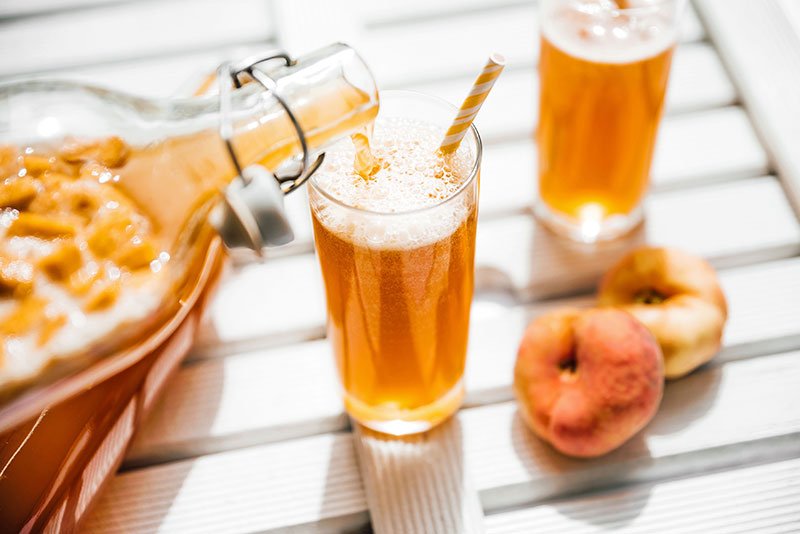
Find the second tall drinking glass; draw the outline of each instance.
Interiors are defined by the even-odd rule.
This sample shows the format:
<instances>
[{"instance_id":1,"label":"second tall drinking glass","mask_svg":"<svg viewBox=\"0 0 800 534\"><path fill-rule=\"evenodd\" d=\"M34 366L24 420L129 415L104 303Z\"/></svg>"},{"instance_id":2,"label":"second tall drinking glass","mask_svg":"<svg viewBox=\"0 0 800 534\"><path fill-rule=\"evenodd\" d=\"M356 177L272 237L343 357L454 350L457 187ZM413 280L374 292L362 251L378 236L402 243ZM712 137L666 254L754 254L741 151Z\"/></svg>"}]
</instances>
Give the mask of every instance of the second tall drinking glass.
<instances>
[{"instance_id":1,"label":"second tall drinking glass","mask_svg":"<svg viewBox=\"0 0 800 534\"><path fill-rule=\"evenodd\" d=\"M333 347L347 411L363 425L385 433L399 435L425 431L453 414L461 404L471 302L474 282L474 260L481 143L476 129L472 126L455 155L443 156L436 150L457 110L442 101L411 92L381 92L381 105L372 144L383 165L373 177L364 178L354 173L352 144L329 149L324 166L311 178L309 192L317 251L325 284L328 310L328 335Z\"/></svg>"},{"instance_id":2,"label":"second tall drinking glass","mask_svg":"<svg viewBox=\"0 0 800 534\"><path fill-rule=\"evenodd\" d=\"M539 218L556 232L582 242L591 242L614 238L630 230L641 221L641 203L648 186L651 163L668 80L682 0L542 0L541 7L540 110L537 137L539 152L539 201L536 211Z\"/></svg>"}]
</instances>

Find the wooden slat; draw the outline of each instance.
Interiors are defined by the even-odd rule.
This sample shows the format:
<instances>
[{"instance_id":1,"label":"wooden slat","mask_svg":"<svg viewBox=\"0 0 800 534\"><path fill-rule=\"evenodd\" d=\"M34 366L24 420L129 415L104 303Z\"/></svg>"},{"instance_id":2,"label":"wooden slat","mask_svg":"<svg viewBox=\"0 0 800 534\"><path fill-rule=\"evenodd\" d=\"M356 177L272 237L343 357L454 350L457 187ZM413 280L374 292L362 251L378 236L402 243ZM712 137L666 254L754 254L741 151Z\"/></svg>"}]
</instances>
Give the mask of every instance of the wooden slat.
<instances>
[{"instance_id":1,"label":"wooden slat","mask_svg":"<svg viewBox=\"0 0 800 534\"><path fill-rule=\"evenodd\" d=\"M589 289L599 275L626 251L644 243L676 246L693 253L711 258L721 265L765 260L792 255L800 251L800 227L775 178L755 178L682 192L678 191L655 195L646 202L646 222L643 228L622 240L597 249L576 247L545 230L530 216L523 215L484 222L478 233L476 252L476 285L485 290L508 291L522 298L541 298Z\"/></svg>"},{"instance_id":2,"label":"wooden slat","mask_svg":"<svg viewBox=\"0 0 800 534\"><path fill-rule=\"evenodd\" d=\"M732 107L666 118L657 144L653 172L654 190L661 191L755 176L768 172L768 159L753 132L747 117L740 108ZM520 212L529 209L536 195L536 150L531 134L518 133L521 139L485 146L480 206L481 216L497 216ZM288 246L271 251L272 257L312 251L310 218L307 201L301 195L295 194L287 199L287 212L296 234L296 240ZM520 128L530 128L516 119L502 123L503 113L488 114L484 123L489 134L484 138L491 142L510 123L516 122ZM508 116L514 117L512 109L507 109Z\"/></svg>"},{"instance_id":3,"label":"wooden slat","mask_svg":"<svg viewBox=\"0 0 800 534\"><path fill-rule=\"evenodd\" d=\"M231 276L222 281L220 288L210 308L208 319L199 332L196 355L207 356L218 350L237 352L271 343L280 344L318 338L324 335L324 322L325 318L323 286L315 256L301 255L242 266Z\"/></svg>"},{"instance_id":4,"label":"wooden slat","mask_svg":"<svg viewBox=\"0 0 800 534\"><path fill-rule=\"evenodd\" d=\"M306 343L295 344L269 351L261 351L193 364L182 369L167 387L167 393L140 431L128 454L127 466L145 465L152 462L198 455L244 446L347 429L348 422L342 408L333 360L325 339Z\"/></svg>"},{"instance_id":5,"label":"wooden slat","mask_svg":"<svg viewBox=\"0 0 800 534\"><path fill-rule=\"evenodd\" d=\"M87 10L61 12L49 15L11 19L0 24L0 50L8 51L0 62L0 76L39 73L43 71L76 67L96 63L199 50L240 43L266 41L274 32L268 0L234 0L221 4L214 0L201 0L193 1L171 0L158 3L157 12L151 2L111 4Z\"/></svg>"},{"instance_id":6,"label":"wooden slat","mask_svg":"<svg viewBox=\"0 0 800 534\"><path fill-rule=\"evenodd\" d=\"M107 65L94 66L48 72L45 76L63 79L71 79L111 88L140 96L155 98L166 98L192 93L206 75L213 72L224 60L235 60L250 56L258 51L273 48L274 44L265 38L261 44L249 45L223 46L210 51L171 55L111 63Z\"/></svg>"},{"instance_id":7,"label":"wooden slat","mask_svg":"<svg viewBox=\"0 0 800 534\"><path fill-rule=\"evenodd\" d=\"M736 101L736 93L725 72L715 51L705 43L681 45L676 53L667 96L666 113L682 113L729 105ZM498 81L476 120L476 124L484 140L492 142L530 136L538 120L538 89L537 76L533 68L507 69ZM474 78L474 73L464 76L445 81L416 83L400 80L399 84L387 86L414 90L439 96L456 105L462 101Z\"/></svg>"},{"instance_id":8,"label":"wooden slat","mask_svg":"<svg viewBox=\"0 0 800 534\"><path fill-rule=\"evenodd\" d=\"M797 118L800 113L800 101L797 97L797 87L800 82L800 7L793 0L765 0L756 3L745 0L699 0L698 5L701 10L749 109L759 133L769 148L773 159L796 209L800 213L800 158L796 148L800 140L800 132L797 127Z\"/></svg>"},{"instance_id":9,"label":"wooden slat","mask_svg":"<svg viewBox=\"0 0 800 534\"><path fill-rule=\"evenodd\" d=\"M797 394L797 384L800 379L800 353L795 352L734 362L702 370L685 378L668 384L658 414L642 432L613 453L594 460L573 460L559 454L531 433L518 415L515 403L498 404L462 411L460 415L465 445L465 463L480 492L485 511L533 502L562 495L627 482L639 482L724 468L752 462L772 461L800 456L800 398Z\"/></svg>"},{"instance_id":10,"label":"wooden slat","mask_svg":"<svg viewBox=\"0 0 800 534\"><path fill-rule=\"evenodd\" d=\"M97 533L170 532L214 533L275 531L290 526L303 526L313 532L339 532L346 526L367 524L368 516L363 489L350 434L329 434L306 439L250 448L121 474L114 479L85 525L84 531Z\"/></svg>"},{"instance_id":11,"label":"wooden slat","mask_svg":"<svg viewBox=\"0 0 800 534\"><path fill-rule=\"evenodd\" d=\"M658 415L647 428L620 449L599 460L572 460L559 455L532 435L517 416L514 402L464 410L459 415L464 451L464 470L474 481L486 511L620 483L652 481L657 478L690 475L702 471L795 457L800 453L800 408L796 385L800 379L800 353L789 353L734 362L706 369L669 384ZM295 524L309 524L338 517L337 528L362 528L366 521L366 506L349 435L328 435L242 449L124 473L115 479L89 523L89 531L172 531L181 529L196 531L267 531Z\"/></svg>"},{"instance_id":12,"label":"wooden slat","mask_svg":"<svg viewBox=\"0 0 800 534\"><path fill-rule=\"evenodd\" d=\"M713 361L715 365L759 354L780 352L800 348L800 332L797 327L800 316L800 302L789 303L784 301L800 299L800 258L720 271L721 282L728 300L730 313L724 336L722 349ZM507 308L495 306L494 314L482 309L482 321L473 321L470 342L467 378L468 392L467 404L472 406L506 401L512 398L510 381L519 341L527 324L540 313L562 306L590 306L594 300L590 297L580 297L572 299L558 300L536 305Z\"/></svg>"},{"instance_id":13,"label":"wooden slat","mask_svg":"<svg viewBox=\"0 0 800 534\"><path fill-rule=\"evenodd\" d=\"M356 4L367 26L380 26L401 24L438 17L447 18L472 11L479 12L500 8L520 6L533 3L527 0L440 0L436 2L425 0L407 0L401 1L395 0L380 2L376 2L369 0L357 0Z\"/></svg>"},{"instance_id":14,"label":"wooden slat","mask_svg":"<svg viewBox=\"0 0 800 534\"><path fill-rule=\"evenodd\" d=\"M88 7L121 2L131 0L21 0L4 0L0 5L0 18L28 16L56 11L76 10Z\"/></svg>"},{"instance_id":15,"label":"wooden slat","mask_svg":"<svg viewBox=\"0 0 800 534\"><path fill-rule=\"evenodd\" d=\"M747 115L741 108L735 107L665 119L657 143L653 164L653 179L656 186L666 190L701 183L717 182L763 174L770 168L767 155L755 135Z\"/></svg>"},{"instance_id":16,"label":"wooden slat","mask_svg":"<svg viewBox=\"0 0 800 534\"><path fill-rule=\"evenodd\" d=\"M403 24L386 24L365 33L358 44L381 86L405 84L427 80L439 80L467 75L474 76L489 54L495 51L504 54L511 67L533 65L538 55L539 39L536 5L510 5L489 10L456 10L445 21L438 17L424 17ZM691 9L683 21L682 39L686 42L699 40L703 34ZM405 8L394 8L395 15Z\"/></svg>"},{"instance_id":17,"label":"wooden slat","mask_svg":"<svg viewBox=\"0 0 800 534\"><path fill-rule=\"evenodd\" d=\"M654 191L661 191L761 175L768 172L768 159L753 132L746 115L739 107L722 109L665 118L657 144L652 173ZM482 174L480 211L482 215L500 215L528 209L536 195L537 172L536 167L536 148L531 135L520 140L485 146ZM493 116L486 119L493 121Z\"/></svg>"},{"instance_id":18,"label":"wooden slat","mask_svg":"<svg viewBox=\"0 0 800 534\"><path fill-rule=\"evenodd\" d=\"M357 7L367 26L385 26L398 25L420 20L429 20L434 17L447 18L471 12L479 13L493 9L508 8L531 4L530 0L439 0L435 2L427 0L413 0L376 2L372 0L358 0ZM693 5L687 2L687 10L684 16L682 32L682 41L697 41L704 38L704 29L698 18Z\"/></svg>"},{"instance_id":19,"label":"wooden slat","mask_svg":"<svg viewBox=\"0 0 800 534\"><path fill-rule=\"evenodd\" d=\"M326 339L195 363L182 369L170 385L168 392L140 432L128 456L128 466L213 452L246 445L345 429L347 425L336 384L332 353ZM720 363L759 353L783 351L800 347L797 319L800 315L800 258L721 271L721 280L729 302L730 313L722 352L714 362ZM510 306L478 298L474 304L466 379L468 392L467 404L472 406L511 400L510 382L518 343L526 324L538 314L557 306L591 304L591 298L570 299L530 306ZM252 410L254 405L265 409Z\"/></svg>"},{"instance_id":20,"label":"wooden slat","mask_svg":"<svg viewBox=\"0 0 800 534\"><path fill-rule=\"evenodd\" d=\"M800 458L661 483L655 485L644 485L573 499L561 500L525 509L490 516L486 518L487 531L491 534L515 534L523 532L577 534L614 531L621 534L638 532L702 532L706 534L732 534L749 532L772 533L800 532Z\"/></svg>"},{"instance_id":21,"label":"wooden slat","mask_svg":"<svg viewBox=\"0 0 800 534\"><path fill-rule=\"evenodd\" d=\"M455 418L425 434L396 439L374 433L357 425L353 433L371 517L372 531L376 534L484 534L484 518L478 496L463 465L463 445L459 421Z\"/></svg>"},{"instance_id":22,"label":"wooden slat","mask_svg":"<svg viewBox=\"0 0 800 534\"><path fill-rule=\"evenodd\" d=\"M542 229L529 214L481 221L479 225L476 264L478 290L508 291L517 298L537 298L588 289L601 272L625 251L644 242L679 247L710 258L721 265L775 259L792 255L800 251L800 228L775 178L757 178L689 190L663 193L651 197L647 204L647 222L644 228L629 238L595 251L573 246ZM324 319L324 294L316 259L309 254L243 266L236 276L225 280L210 309L210 321L199 337L197 353L206 355L268 344L292 342L321 336Z\"/></svg>"}]
</instances>

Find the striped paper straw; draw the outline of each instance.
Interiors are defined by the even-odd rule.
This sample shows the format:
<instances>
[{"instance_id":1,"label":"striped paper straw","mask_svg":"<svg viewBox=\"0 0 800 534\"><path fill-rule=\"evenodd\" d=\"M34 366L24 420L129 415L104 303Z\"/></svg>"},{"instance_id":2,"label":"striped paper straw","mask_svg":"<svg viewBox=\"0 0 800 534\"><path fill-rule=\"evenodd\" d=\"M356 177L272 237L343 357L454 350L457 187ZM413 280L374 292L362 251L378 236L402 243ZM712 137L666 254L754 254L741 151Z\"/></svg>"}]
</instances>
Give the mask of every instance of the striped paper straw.
<instances>
[{"instance_id":1,"label":"striped paper straw","mask_svg":"<svg viewBox=\"0 0 800 534\"><path fill-rule=\"evenodd\" d=\"M447 131L445 137L440 146L440 150L444 153L450 153L456 150L476 116L486 98L503 69L505 65L505 58L500 54L492 53L473 85L471 90L461 106L454 121Z\"/></svg>"}]
</instances>

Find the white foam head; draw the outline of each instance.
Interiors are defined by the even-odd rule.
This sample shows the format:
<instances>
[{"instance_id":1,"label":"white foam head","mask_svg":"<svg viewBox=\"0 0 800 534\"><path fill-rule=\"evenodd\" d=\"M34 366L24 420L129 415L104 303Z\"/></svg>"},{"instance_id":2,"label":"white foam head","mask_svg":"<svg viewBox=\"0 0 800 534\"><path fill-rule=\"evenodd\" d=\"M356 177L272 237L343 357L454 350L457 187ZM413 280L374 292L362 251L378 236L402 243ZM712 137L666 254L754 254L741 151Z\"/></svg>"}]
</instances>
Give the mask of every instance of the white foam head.
<instances>
[{"instance_id":1,"label":"white foam head","mask_svg":"<svg viewBox=\"0 0 800 534\"><path fill-rule=\"evenodd\" d=\"M474 156L465 142L453 155L442 157L437 151L446 130L431 124L408 119L392 118L379 118L375 124L372 146L373 153L381 162L381 168L369 179L363 179L354 169L355 148L349 139L344 139L327 150L324 165L313 175L314 186L331 196L348 208L338 205L312 192L312 206L319 222L331 231L359 244L375 248L405 248L422 246L442 239L453 233L464 220L475 200L464 194L452 199L469 177L473 166Z\"/></svg>"},{"instance_id":2,"label":"white foam head","mask_svg":"<svg viewBox=\"0 0 800 534\"><path fill-rule=\"evenodd\" d=\"M620 10L610 0L576 0L569 2L549 0L543 10L542 33L550 43L571 56L598 63L630 63L656 56L676 43L677 31L675 17L676 8L673 2L658 0L641 0L630 2L632 9Z\"/></svg>"}]
</instances>

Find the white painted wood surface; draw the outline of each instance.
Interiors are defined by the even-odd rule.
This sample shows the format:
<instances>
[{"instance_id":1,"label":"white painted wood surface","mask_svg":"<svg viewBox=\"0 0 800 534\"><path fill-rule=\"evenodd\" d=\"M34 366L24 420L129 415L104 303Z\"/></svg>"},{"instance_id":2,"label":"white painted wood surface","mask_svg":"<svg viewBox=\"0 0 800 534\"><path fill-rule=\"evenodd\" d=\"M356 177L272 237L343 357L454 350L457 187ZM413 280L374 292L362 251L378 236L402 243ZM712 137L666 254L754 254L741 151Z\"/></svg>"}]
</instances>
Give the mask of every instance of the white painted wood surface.
<instances>
[{"instance_id":1,"label":"white painted wood surface","mask_svg":"<svg viewBox=\"0 0 800 534\"><path fill-rule=\"evenodd\" d=\"M722 265L789 256L798 253L800 234L794 216L774 178L761 177L693 189L686 193L675 191L653 195L648 202L648 217L646 227L627 240L595 252L569 246L538 227L531 215L523 214L487 219L479 225L476 258L476 284L480 290L506 292L515 298L548 297L588 289L602 271L627 250L644 242L680 247L705 256ZM324 320L324 294L316 260L311 254L279 259L241 267L235 276L223 282L222 289L210 308L210 321L198 341L197 353L205 355L276 341L294 341L320 336Z\"/></svg>"},{"instance_id":2,"label":"white painted wood surface","mask_svg":"<svg viewBox=\"0 0 800 534\"><path fill-rule=\"evenodd\" d=\"M478 290L474 304L467 374L467 407L448 425L416 443L386 443L353 433L341 409L330 350L324 338L324 297L312 244L305 196L288 198L299 242L274 252L264 264L237 265L222 285L197 347L132 445L123 473L116 477L86 526L87 532L342 532L372 527L375 532L592 532L611 528L621 531L798 531L800 439L800 343L800 226L777 180L787 180L787 170L763 125L763 93L773 80L764 75L756 82L741 65L743 49L717 16L708 35L691 9L686 18L667 97L667 112L659 138L645 228L627 240L595 252L568 247L537 227L529 213L535 190L536 57L538 46L535 5L521 0L398 1L332 0L321 7L316 0L151 1L147 0L9 0L0 4L0 50L0 77L43 72L98 82L149 96L171 96L227 58L277 44L300 50L326 39L347 39L364 54L384 87L414 88L458 102L491 47L512 60L477 121L485 141L478 253ZM528 320L555 305L590 305L592 286L603 268L629 248L643 242L679 246L707 257L718 267L731 309L722 351L712 364L669 386L657 419L623 448L600 460L575 461L562 457L532 436L519 420L509 387L517 342ZM728 4L715 0L699 0L704 17ZM435 464L428 473L407 467L422 458ZM769 88L786 90L786 75Z\"/></svg>"},{"instance_id":3,"label":"white painted wood surface","mask_svg":"<svg viewBox=\"0 0 800 534\"><path fill-rule=\"evenodd\" d=\"M154 531L206 533L263 532L291 526L335 532L341 528L365 524L368 520L364 493L350 434L328 434L311 438L260 446L202 457L196 460L128 472L118 476L103 498L97 511L85 527L86 532L111 533L150 532Z\"/></svg>"},{"instance_id":4,"label":"white painted wood surface","mask_svg":"<svg viewBox=\"0 0 800 534\"><path fill-rule=\"evenodd\" d=\"M267 40L274 33L268 3L263 0L229 0L223 4L214 0L167 0L158 3L156 12L152 3L142 2L110 3L84 11L65 11L33 17L11 18L0 24L0 50L4 50L3 59L0 63L0 75L21 74L35 74L42 71L78 67L94 63L108 62L203 49L243 42Z\"/></svg>"},{"instance_id":5,"label":"white painted wood surface","mask_svg":"<svg viewBox=\"0 0 800 534\"><path fill-rule=\"evenodd\" d=\"M764 0L760 2L711 0L701 0L699 4L726 61L732 75L741 89L742 96L753 116L759 133L766 143L796 210L800 211L800 157L796 148L800 141L800 130L797 126L800 115L800 99L797 95L797 87L800 82L800 6L795 0Z\"/></svg>"},{"instance_id":6,"label":"white painted wood surface","mask_svg":"<svg viewBox=\"0 0 800 534\"><path fill-rule=\"evenodd\" d=\"M800 408L796 385L800 379L800 353L796 352L727 363L708 368L668 385L662 408L651 424L625 446L604 458L589 461L567 459L533 437L518 417L514 403L508 402L460 411L459 418L464 453L463 468L476 484L484 510L527 503L613 484L650 481L666 477L683 476L750 463L800 456ZM127 472L115 480L88 527L88 531L148 531L156 525L173 528L201 528L207 532L260 531L331 519L325 496L335 496L345 501L340 510L341 527L356 528L364 525L366 505L360 480L346 466L356 469L350 434L327 435L252 447ZM319 467L321 460L327 463L327 473Z\"/></svg>"},{"instance_id":7,"label":"white painted wood surface","mask_svg":"<svg viewBox=\"0 0 800 534\"><path fill-rule=\"evenodd\" d=\"M702 532L706 534L731 534L752 532L767 533L788 533L800 531L800 459L767 464L653 484L642 485L592 496L561 500L535 507L486 517L487 531L491 534L515 534L525 532L534 532L542 534L567 532L577 534L614 531L627 534L647 532Z\"/></svg>"},{"instance_id":8,"label":"white painted wood surface","mask_svg":"<svg viewBox=\"0 0 800 534\"><path fill-rule=\"evenodd\" d=\"M193 456L236 447L346 429L347 425L339 399L330 349L324 339L196 362L183 368L171 386L171 393L164 398L134 443L128 462L135 465ZM731 313L722 351L715 363L745 358L756 350L772 352L800 348L800 329L796 326L800 315L800 258L786 260L721 271L721 278L730 306ZM507 307L488 301L477 300L474 304L467 372L467 405L474 406L511 400L510 382L518 339L530 319L552 307L564 305L590 305L591 297L579 297L532 305ZM282 409L251 410L252 406L272 407L279 405Z\"/></svg>"},{"instance_id":9,"label":"white painted wood surface","mask_svg":"<svg viewBox=\"0 0 800 534\"><path fill-rule=\"evenodd\" d=\"M463 455L464 444L459 420L455 418L425 434L397 439L377 434L357 425L353 432L353 438L358 454L373 530L409 534L427 534L431 532L477 534L484 534L483 513L478 495L464 466Z\"/></svg>"}]
</instances>

